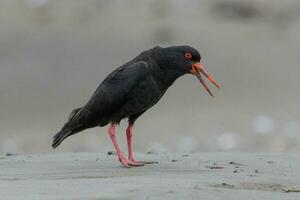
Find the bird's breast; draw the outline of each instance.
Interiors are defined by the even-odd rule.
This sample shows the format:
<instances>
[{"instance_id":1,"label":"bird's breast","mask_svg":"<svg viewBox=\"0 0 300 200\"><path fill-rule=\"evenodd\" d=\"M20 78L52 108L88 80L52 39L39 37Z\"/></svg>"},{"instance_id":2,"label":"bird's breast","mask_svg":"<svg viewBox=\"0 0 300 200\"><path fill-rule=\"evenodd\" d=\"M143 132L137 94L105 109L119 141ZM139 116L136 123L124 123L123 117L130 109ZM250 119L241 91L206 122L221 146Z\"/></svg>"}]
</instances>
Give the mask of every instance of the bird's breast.
<instances>
[{"instance_id":1,"label":"bird's breast","mask_svg":"<svg viewBox=\"0 0 300 200\"><path fill-rule=\"evenodd\" d=\"M130 112L129 115L132 114L138 113L144 111L148 109L157 103L161 98L165 92L166 91L162 89L157 82L153 77L149 76L140 82L137 86L137 87L133 88L127 98L127 102L124 106L123 108Z\"/></svg>"}]
</instances>

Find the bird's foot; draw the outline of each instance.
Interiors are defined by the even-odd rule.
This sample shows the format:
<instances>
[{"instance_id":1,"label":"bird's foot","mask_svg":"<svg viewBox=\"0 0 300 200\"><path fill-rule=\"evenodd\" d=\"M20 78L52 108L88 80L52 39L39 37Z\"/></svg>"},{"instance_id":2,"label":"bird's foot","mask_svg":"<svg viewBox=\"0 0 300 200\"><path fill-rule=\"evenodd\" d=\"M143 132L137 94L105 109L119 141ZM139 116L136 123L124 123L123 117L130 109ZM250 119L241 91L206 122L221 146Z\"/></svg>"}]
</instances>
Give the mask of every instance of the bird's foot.
<instances>
[{"instance_id":1,"label":"bird's foot","mask_svg":"<svg viewBox=\"0 0 300 200\"><path fill-rule=\"evenodd\" d=\"M132 160L128 160L129 165L132 166L136 167L140 166L144 166L144 163L137 162Z\"/></svg>"},{"instance_id":2,"label":"bird's foot","mask_svg":"<svg viewBox=\"0 0 300 200\"><path fill-rule=\"evenodd\" d=\"M124 167L128 168L133 167L137 167L142 166L145 164L143 163L135 162L135 161L127 159L124 157L123 158L119 158L119 160Z\"/></svg>"},{"instance_id":3,"label":"bird's foot","mask_svg":"<svg viewBox=\"0 0 300 200\"><path fill-rule=\"evenodd\" d=\"M144 164L142 165L149 164L153 164L156 162L152 161L138 161L133 158L131 158L127 159L135 163Z\"/></svg>"}]
</instances>

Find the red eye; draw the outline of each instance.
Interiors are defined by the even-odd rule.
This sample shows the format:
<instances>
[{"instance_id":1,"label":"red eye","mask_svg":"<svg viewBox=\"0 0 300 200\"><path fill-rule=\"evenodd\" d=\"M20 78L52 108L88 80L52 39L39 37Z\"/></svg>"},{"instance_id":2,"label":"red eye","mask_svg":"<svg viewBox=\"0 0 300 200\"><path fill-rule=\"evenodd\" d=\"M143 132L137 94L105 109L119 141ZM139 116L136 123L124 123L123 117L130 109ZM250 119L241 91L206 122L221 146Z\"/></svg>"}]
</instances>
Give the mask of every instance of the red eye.
<instances>
[{"instance_id":1,"label":"red eye","mask_svg":"<svg viewBox=\"0 0 300 200\"><path fill-rule=\"evenodd\" d=\"M185 53L185 58L189 59L193 58L192 57L191 53Z\"/></svg>"}]
</instances>

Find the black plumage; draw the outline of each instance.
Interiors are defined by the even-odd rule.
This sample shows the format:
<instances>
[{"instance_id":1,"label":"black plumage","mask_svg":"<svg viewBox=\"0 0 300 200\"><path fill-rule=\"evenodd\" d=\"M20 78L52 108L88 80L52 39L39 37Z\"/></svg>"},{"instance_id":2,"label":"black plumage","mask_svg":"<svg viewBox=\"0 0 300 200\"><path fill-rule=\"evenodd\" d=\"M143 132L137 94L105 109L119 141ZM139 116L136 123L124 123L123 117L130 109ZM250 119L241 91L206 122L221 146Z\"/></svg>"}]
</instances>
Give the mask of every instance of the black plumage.
<instances>
[{"instance_id":1,"label":"black plumage","mask_svg":"<svg viewBox=\"0 0 300 200\"><path fill-rule=\"evenodd\" d=\"M201 72L213 82L217 86L218 86L212 78L200 65L201 56L194 48L187 46L176 46L165 48L158 47L158 46L143 52L132 60L113 71L100 85L87 103L83 107L75 109L69 116L69 121L63 127L60 132L55 135L52 146L55 148L66 138L85 129L101 126L105 126L110 123L113 125L119 123L123 118L128 118L129 124L132 126L137 118L143 114L147 110L157 103L167 90L174 82L177 78L185 74L195 74L209 91L202 79L200 73ZM135 164L133 163L123 163L119 154L119 160L126 166Z\"/></svg>"}]
</instances>

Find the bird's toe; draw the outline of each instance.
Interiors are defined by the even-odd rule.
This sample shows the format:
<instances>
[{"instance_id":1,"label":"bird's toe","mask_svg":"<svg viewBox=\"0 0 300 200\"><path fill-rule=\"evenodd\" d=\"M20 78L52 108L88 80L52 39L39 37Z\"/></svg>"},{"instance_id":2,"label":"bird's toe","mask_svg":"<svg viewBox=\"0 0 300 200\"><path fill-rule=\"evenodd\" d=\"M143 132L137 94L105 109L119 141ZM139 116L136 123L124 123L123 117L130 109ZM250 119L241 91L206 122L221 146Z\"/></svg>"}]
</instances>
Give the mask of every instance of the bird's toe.
<instances>
[{"instance_id":1,"label":"bird's toe","mask_svg":"<svg viewBox=\"0 0 300 200\"><path fill-rule=\"evenodd\" d=\"M138 161L139 163L148 164L154 164L156 162L154 161Z\"/></svg>"},{"instance_id":2,"label":"bird's toe","mask_svg":"<svg viewBox=\"0 0 300 200\"><path fill-rule=\"evenodd\" d=\"M129 167L130 166L136 167L143 166L144 166L144 163L141 163L130 160L128 160Z\"/></svg>"},{"instance_id":3,"label":"bird's toe","mask_svg":"<svg viewBox=\"0 0 300 200\"><path fill-rule=\"evenodd\" d=\"M132 158L133 159L128 159L131 161L135 163L142 164L142 165L149 164L153 164L156 162L152 161L138 161Z\"/></svg>"}]
</instances>

